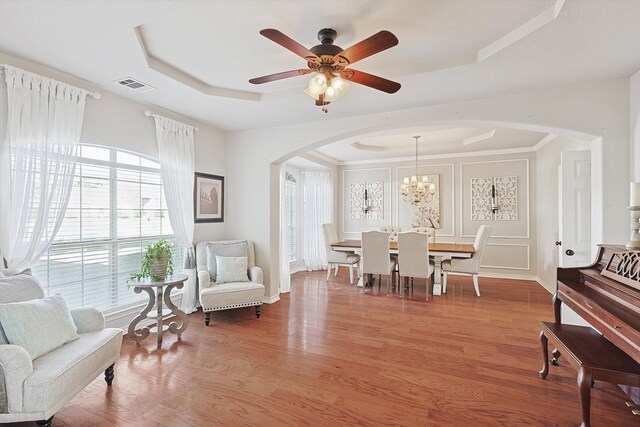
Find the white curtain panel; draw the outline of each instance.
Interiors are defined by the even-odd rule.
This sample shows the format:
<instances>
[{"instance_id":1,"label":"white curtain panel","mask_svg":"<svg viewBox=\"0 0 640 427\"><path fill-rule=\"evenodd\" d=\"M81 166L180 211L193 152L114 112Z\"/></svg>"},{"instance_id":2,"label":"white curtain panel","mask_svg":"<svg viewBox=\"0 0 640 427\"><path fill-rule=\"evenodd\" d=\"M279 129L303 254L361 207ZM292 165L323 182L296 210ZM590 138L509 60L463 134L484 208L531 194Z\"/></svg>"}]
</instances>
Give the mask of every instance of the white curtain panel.
<instances>
[{"instance_id":1,"label":"white curtain panel","mask_svg":"<svg viewBox=\"0 0 640 427\"><path fill-rule=\"evenodd\" d=\"M161 173L170 222L177 240L186 250L186 258L183 272L189 277L184 286L181 306L181 310L188 314L195 311L197 299L195 259L193 245L194 224L193 207L193 191L195 168L194 137L194 128L190 126L165 117L154 115Z\"/></svg>"},{"instance_id":2,"label":"white curtain panel","mask_svg":"<svg viewBox=\"0 0 640 427\"><path fill-rule=\"evenodd\" d=\"M55 80L31 73L5 64L4 69L8 103L6 136L0 143L0 251L8 268L19 269L31 267L46 252L60 227L70 199L77 159L77 152L82 126L87 91Z\"/></svg>"},{"instance_id":3,"label":"white curtain panel","mask_svg":"<svg viewBox=\"0 0 640 427\"><path fill-rule=\"evenodd\" d=\"M290 268L288 256L288 235L287 231L288 227L287 221L286 198L285 187L286 189L286 168L284 164L281 164L280 169L280 245L280 280L279 293L286 293L290 292L290 285L291 281L290 276Z\"/></svg>"},{"instance_id":4,"label":"white curtain panel","mask_svg":"<svg viewBox=\"0 0 640 427\"><path fill-rule=\"evenodd\" d=\"M322 230L322 224L332 222L333 199L333 192L331 176L329 171L321 171L305 170L301 172L303 177L304 207L303 234L304 238L302 239L304 260L306 269L310 271L323 269L327 268L327 257Z\"/></svg>"}]
</instances>

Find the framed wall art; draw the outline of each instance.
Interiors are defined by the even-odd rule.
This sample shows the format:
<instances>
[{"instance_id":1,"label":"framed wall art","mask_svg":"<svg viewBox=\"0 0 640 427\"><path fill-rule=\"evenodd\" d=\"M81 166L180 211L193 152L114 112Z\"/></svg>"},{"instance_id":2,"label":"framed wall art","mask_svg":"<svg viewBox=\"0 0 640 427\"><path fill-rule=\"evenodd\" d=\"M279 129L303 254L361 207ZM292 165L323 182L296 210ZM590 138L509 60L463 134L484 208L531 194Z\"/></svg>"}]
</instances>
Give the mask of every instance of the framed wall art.
<instances>
[{"instance_id":1,"label":"framed wall art","mask_svg":"<svg viewBox=\"0 0 640 427\"><path fill-rule=\"evenodd\" d=\"M213 222L224 222L224 176L219 176L196 172L194 184L194 223Z\"/></svg>"}]
</instances>

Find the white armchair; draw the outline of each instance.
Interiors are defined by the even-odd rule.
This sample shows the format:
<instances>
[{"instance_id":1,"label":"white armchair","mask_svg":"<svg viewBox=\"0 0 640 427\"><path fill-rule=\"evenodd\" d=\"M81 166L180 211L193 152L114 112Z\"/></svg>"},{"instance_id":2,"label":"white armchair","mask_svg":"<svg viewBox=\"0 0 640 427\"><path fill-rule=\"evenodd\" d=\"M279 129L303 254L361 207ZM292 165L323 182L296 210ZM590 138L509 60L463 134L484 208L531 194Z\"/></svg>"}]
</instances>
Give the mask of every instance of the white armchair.
<instances>
[{"instance_id":1,"label":"white armchair","mask_svg":"<svg viewBox=\"0 0 640 427\"><path fill-rule=\"evenodd\" d=\"M0 333L0 423L30 421L36 421L39 426L50 426L56 412L104 371L106 383L111 386L114 376L114 365L119 357L122 340L122 330L118 328L105 328L105 321L101 312L93 308L71 309L71 316L77 328L78 338L32 360L31 356L25 348L10 344L5 334ZM12 303L45 298L44 291L36 279L28 273L23 272L9 276L0 272L0 303Z\"/></svg>"},{"instance_id":2,"label":"white armchair","mask_svg":"<svg viewBox=\"0 0 640 427\"><path fill-rule=\"evenodd\" d=\"M255 265L254 247L252 241L242 240L230 240L226 241L204 241L196 244L196 260L199 288L200 303L205 314L205 325L209 325L211 312L236 308L254 306L257 318L259 318L265 293L265 288L263 284L263 272L261 268ZM248 281L237 281L225 283L216 283L217 266L215 264L216 255L226 257L247 257L247 275Z\"/></svg>"}]
</instances>

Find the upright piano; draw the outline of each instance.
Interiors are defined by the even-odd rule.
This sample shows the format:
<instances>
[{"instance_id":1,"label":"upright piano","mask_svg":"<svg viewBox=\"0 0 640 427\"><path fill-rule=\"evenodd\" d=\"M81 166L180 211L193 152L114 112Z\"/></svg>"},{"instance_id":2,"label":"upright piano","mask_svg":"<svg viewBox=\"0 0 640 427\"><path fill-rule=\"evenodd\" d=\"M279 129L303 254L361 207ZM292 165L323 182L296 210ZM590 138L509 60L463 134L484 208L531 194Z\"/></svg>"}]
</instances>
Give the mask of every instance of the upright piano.
<instances>
[{"instance_id":1,"label":"upright piano","mask_svg":"<svg viewBox=\"0 0 640 427\"><path fill-rule=\"evenodd\" d=\"M582 408L582 427L590 426L590 390L596 380L629 386L626 391L639 404L640 394L636 387L640 387L640 251L627 250L624 246L608 245L599 245L597 259L591 266L557 269L557 290L553 300L554 322L542 322L541 342L543 365L540 375L543 379L548 375L549 363L556 365L561 354L578 370L578 385ZM561 306L564 303L589 323L593 328L561 324ZM553 358L548 360L547 339L553 340L558 347L552 352ZM640 415L640 404L635 407L631 404L635 414Z\"/></svg>"}]
</instances>

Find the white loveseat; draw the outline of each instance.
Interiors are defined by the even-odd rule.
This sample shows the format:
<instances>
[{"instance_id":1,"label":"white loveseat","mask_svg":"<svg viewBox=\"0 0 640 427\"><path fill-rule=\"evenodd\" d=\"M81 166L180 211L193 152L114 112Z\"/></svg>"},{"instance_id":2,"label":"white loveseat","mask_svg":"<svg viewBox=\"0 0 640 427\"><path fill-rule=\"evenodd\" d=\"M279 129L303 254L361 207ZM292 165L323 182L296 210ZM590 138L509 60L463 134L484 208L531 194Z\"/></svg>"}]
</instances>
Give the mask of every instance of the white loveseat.
<instances>
[{"instance_id":1,"label":"white loveseat","mask_svg":"<svg viewBox=\"0 0 640 427\"><path fill-rule=\"evenodd\" d=\"M261 268L255 265L255 258L253 242L245 240L228 240L224 241L204 241L196 244L196 264L198 276L200 303L205 314L205 325L210 325L210 312L251 306L255 306L256 315L259 319L261 312L261 307L265 293L265 288L263 284L263 272ZM211 266L211 256L214 260L216 255L227 257L247 257L247 275L248 281L244 281L225 283L216 283L214 274L216 270L215 266Z\"/></svg>"},{"instance_id":2,"label":"white loveseat","mask_svg":"<svg viewBox=\"0 0 640 427\"><path fill-rule=\"evenodd\" d=\"M114 377L114 365L119 357L122 340L122 330L118 328L105 328L104 317L100 311L91 308L71 309L71 316L77 328L78 338L32 360L30 354L21 346L9 344L4 333L0 334L0 423L27 421L35 421L42 426L50 426L53 415L104 371L106 383L110 386ZM9 275L0 272L0 303L18 302L44 298L44 291L36 279L27 272Z\"/></svg>"}]
</instances>

